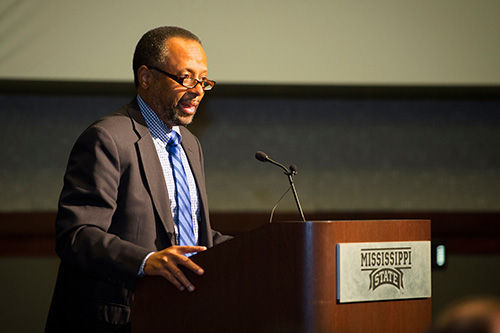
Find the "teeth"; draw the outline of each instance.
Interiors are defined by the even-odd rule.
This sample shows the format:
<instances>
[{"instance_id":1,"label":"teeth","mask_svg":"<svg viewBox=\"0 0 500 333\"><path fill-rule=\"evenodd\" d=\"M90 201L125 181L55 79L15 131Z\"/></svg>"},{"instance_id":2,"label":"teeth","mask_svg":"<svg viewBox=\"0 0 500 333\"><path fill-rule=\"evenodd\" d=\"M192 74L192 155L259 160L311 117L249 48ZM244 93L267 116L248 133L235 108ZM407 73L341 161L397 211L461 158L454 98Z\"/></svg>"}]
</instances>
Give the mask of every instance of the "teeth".
<instances>
[{"instance_id":1,"label":"teeth","mask_svg":"<svg viewBox=\"0 0 500 333\"><path fill-rule=\"evenodd\" d=\"M183 110L187 113L194 113L196 109L196 106L189 103L181 103L181 106Z\"/></svg>"}]
</instances>

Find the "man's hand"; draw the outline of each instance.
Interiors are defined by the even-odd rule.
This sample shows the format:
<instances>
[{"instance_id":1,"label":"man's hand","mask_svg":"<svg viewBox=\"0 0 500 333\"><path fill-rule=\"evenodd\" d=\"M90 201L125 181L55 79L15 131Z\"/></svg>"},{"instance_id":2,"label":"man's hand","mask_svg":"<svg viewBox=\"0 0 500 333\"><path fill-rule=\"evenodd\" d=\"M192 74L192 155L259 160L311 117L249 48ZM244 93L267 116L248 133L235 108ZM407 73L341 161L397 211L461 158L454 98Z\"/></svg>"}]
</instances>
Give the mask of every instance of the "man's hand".
<instances>
[{"instance_id":1,"label":"man's hand","mask_svg":"<svg viewBox=\"0 0 500 333\"><path fill-rule=\"evenodd\" d=\"M186 287L188 291L193 291L194 287L178 267L180 265L184 266L199 275L204 274L204 270L183 254L199 252L208 249L203 246L172 246L161 251L153 253L147 260L145 264L144 271L145 275L151 275L162 276L168 280L182 292Z\"/></svg>"}]
</instances>

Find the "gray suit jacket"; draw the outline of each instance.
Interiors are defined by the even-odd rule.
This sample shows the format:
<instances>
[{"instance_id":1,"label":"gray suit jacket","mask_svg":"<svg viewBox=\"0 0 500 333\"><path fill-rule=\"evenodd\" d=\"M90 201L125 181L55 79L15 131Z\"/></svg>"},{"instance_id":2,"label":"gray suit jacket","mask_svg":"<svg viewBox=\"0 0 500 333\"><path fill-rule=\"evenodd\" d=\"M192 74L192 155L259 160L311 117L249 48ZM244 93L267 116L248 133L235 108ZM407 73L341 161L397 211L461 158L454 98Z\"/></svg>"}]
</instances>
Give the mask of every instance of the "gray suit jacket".
<instances>
[{"instance_id":1,"label":"gray suit jacket","mask_svg":"<svg viewBox=\"0 0 500 333\"><path fill-rule=\"evenodd\" d=\"M149 252L163 249L176 243L174 224L162 168L151 135L135 100L114 113L98 121L85 130L75 144L70 156L59 203L56 225L56 251L61 260L57 281L47 323L46 331L98 331L101 326L127 324L130 320L130 309L133 290L141 262ZM198 140L187 128L181 127L182 143L191 167L199 191L201 219L199 226L199 244L209 247L230 238L210 229L202 150Z\"/></svg>"}]
</instances>

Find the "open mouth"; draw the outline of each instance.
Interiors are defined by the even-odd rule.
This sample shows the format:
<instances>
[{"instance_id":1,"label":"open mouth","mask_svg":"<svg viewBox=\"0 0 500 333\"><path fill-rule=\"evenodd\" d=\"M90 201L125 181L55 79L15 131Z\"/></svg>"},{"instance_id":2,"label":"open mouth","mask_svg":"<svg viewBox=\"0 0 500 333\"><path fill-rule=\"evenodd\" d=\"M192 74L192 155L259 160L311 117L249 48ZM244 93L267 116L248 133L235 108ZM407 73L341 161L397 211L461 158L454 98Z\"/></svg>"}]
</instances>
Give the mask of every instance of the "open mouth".
<instances>
[{"instance_id":1,"label":"open mouth","mask_svg":"<svg viewBox=\"0 0 500 333\"><path fill-rule=\"evenodd\" d=\"M178 103L181 109L182 109L184 113L191 115L193 115L196 111L198 103L186 101L182 101Z\"/></svg>"}]
</instances>

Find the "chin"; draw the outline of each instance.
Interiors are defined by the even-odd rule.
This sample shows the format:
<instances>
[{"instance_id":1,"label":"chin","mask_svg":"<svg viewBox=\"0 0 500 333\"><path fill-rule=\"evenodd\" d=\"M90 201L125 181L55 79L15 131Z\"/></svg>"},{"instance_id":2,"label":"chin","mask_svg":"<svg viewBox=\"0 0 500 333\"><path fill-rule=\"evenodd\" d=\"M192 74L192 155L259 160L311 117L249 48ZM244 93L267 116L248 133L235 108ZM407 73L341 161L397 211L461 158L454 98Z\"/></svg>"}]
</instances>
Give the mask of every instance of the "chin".
<instances>
[{"instance_id":1,"label":"chin","mask_svg":"<svg viewBox=\"0 0 500 333\"><path fill-rule=\"evenodd\" d=\"M186 126L190 125L193 121L194 117L194 115L190 115L192 116L177 117L175 123L179 126Z\"/></svg>"}]
</instances>

